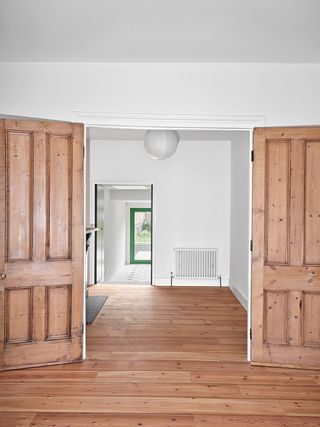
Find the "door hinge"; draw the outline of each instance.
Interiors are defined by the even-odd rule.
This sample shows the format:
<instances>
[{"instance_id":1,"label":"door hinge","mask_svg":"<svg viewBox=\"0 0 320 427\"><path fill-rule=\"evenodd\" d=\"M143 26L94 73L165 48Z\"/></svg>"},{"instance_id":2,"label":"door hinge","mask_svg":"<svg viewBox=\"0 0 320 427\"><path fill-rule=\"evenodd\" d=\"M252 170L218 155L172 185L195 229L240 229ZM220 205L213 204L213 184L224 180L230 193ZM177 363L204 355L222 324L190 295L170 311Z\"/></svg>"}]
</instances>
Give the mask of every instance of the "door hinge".
<instances>
[{"instance_id":1,"label":"door hinge","mask_svg":"<svg viewBox=\"0 0 320 427\"><path fill-rule=\"evenodd\" d=\"M254 150L251 150L251 162L254 162Z\"/></svg>"},{"instance_id":2,"label":"door hinge","mask_svg":"<svg viewBox=\"0 0 320 427\"><path fill-rule=\"evenodd\" d=\"M85 158L85 146L83 146L83 158Z\"/></svg>"},{"instance_id":3,"label":"door hinge","mask_svg":"<svg viewBox=\"0 0 320 427\"><path fill-rule=\"evenodd\" d=\"M84 323L82 323L81 328L81 335L85 334L84 333Z\"/></svg>"},{"instance_id":4,"label":"door hinge","mask_svg":"<svg viewBox=\"0 0 320 427\"><path fill-rule=\"evenodd\" d=\"M251 341L252 339L252 328L250 328L249 335Z\"/></svg>"},{"instance_id":5,"label":"door hinge","mask_svg":"<svg viewBox=\"0 0 320 427\"><path fill-rule=\"evenodd\" d=\"M253 249L253 242L251 238L250 243L250 250L252 253Z\"/></svg>"}]
</instances>

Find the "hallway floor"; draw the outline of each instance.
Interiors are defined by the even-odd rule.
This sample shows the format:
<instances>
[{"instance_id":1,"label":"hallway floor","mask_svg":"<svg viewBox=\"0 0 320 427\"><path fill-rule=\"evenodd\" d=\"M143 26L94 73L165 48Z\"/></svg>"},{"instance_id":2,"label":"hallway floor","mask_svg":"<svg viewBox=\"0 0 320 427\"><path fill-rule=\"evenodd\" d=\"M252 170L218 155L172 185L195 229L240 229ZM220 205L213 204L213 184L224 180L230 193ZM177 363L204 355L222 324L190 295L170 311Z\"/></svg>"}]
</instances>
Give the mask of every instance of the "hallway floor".
<instances>
[{"instance_id":1,"label":"hallway floor","mask_svg":"<svg viewBox=\"0 0 320 427\"><path fill-rule=\"evenodd\" d=\"M253 367L246 361L246 313L228 288L208 287L170 287L99 285L89 289L92 295L109 295L108 299L95 322L87 328L87 360L82 363L29 369L0 373L0 425L4 427L18 426L23 427L139 427L248 427L285 427L320 427L320 372L277 368Z\"/></svg>"},{"instance_id":2,"label":"hallway floor","mask_svg":"<svg viewBox=\"0 0 320 427\"><path fill-rule=\"evenodd\" d=\"M151 281L151 264L130 264L123 266L118 270L116 272L111 278L109 282L111 284L147 284L149 285Z\"/></svg>"}]
</instances>

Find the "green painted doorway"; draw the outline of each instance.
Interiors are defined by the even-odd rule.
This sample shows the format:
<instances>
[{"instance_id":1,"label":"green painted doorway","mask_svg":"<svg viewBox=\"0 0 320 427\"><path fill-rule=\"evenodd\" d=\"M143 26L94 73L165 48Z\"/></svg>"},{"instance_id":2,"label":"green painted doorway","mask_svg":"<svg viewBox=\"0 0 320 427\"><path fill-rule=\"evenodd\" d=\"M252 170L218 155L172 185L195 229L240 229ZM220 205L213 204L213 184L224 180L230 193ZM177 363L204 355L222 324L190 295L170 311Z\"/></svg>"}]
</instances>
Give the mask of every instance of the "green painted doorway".
<instances>
[{"instance_id":1,"label":"green painted doorway","mask_svg":"<svg viewBox=\"0 0 320 427\"><path fill-rule=\"evenodd\" d=\"M151 264L152 248L152 214L151 208L130 208L130 264Z\"/></svg>"}]
</instances>

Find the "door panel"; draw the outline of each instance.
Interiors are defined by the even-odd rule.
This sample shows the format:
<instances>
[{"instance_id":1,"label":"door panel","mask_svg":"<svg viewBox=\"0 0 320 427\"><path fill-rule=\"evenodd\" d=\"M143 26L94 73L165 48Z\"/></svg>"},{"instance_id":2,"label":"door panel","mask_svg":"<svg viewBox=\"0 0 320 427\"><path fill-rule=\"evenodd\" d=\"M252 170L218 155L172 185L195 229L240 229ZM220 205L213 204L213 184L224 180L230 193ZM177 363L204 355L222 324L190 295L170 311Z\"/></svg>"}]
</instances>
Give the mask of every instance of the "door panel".
<instances>
[{"instance_id":1,"label":"door panel","mask_svg":"<svg viewBox=\"0 0 320 427\"><path fill-rule=\"evenodd\" d=\"M320 347L320 316L319 312L320 302L320 293L306 292L302 292L302 305L304 314L303 331L303 337L302 341L304 345Z\"/></svg>"},{"instance_id":2,"label":"door panel","mask_svg":"<svg viewBox=\"0 0 320 427\"><path fill-rule=\"evenodd\" d=\"M5 307L6 343L23 343L30 342L32 338L32 327L31 323L32 311L32 303L31 299L32 293L32 288L5 289Z\"/></svg>"},{"instance_id":3,"label":"door panel","mask_svg":"<svg viewBox=\"0 0 320 427\"><path fill-rule=\"evenodd\" d=\"M264 307L265 311L264 315L265 323L265 331L264 342L270 344L288 344L287 330L288 292L284 291L280 292L271 290L265 292L265 296Z\"/></svg>"},{"instance_id":4,"label":"door panel","mask_svg":"<svg viewBox=\"0 0 320 427\"><path fill-rule=\"evenodd\" d=\"M69 284L64 286L54 286L47 287L47 298L46 296L47 304L47 333L46 340L61 339L65 338L70 340L71 328L71 318L70 314L71 308L71 288Z\"/></svg>"},{"instance_id":5,"label":"door panel","mask_svg":"<svg viewBox=\"0 0 320 427\"><path fill-rule=\"evenodd\" d=\"M24 120L0 120L0 147L0 212L2 226L0 232L0 272L4 273L0 282L0 361L2 369L76 361L82 359L82 327L84 283L83 278L83 126L79 124Z\"/></svg>"},{"instance_id":6,"label":"door panel","mask_svg":"<svg viewBox=\"0 0 320 427\"><path fill-rule=\"evenodd\" d=\"M252 363L284 365L306 367L320 367L320 166L320 127L299 128L263 128L255 129L254 136L255 159L253 168L253 247L252 280Z\"/></svg>"},{"instance_id":7,"label":"door panel","mask_svg":"<svg viewBox=\"0 0 320 427\"><path fill-rule=\"evenodd\" d=\"M266 214L268 219L267 223L266 238L267 238L265 255L267 264L288 264L288 224L289 216L287 211L288 207L288 188L289 166L289 160L288 155L289 151L288 142L284 142L280 144L276 141L269 143L266 148L266 202L267 210Z\"/></svg>"},{"instance_id":8,"label":"door panel","mask_svg":"<svg viewBox=\"0 0 320 427\"><path fill-rule=\"evenodd\" d=\"M305 195L305 243L304 247L305 256L304 258L305 264L320 265L320 237L319 233L320 227L320 152L320 135L319 137L319 141L310 141L305 144L305 185L308 190Z\"/></svg>"},{"instance_id":9,"label":"door panel","mask_svg":"<svg viewBox=\"0 0 320 427\"><path fill-rule=\"evenodd\" d=\"M31 259L32 240L31 236L32 214L31 208L32 194L32 190L33 146L32 133L8 132L7 137L6 171L7 183L7 196L6 211L7 233L7 261L22 260L26 261Z\"/></svg>"},{"instance_id":10,"label":"door panel","mask_svg":"<svg viewBox=\"0 0 320 427\"><path fill-rule=\"evenodd\" d=\"M48 139L47 150L48 162L47 160L48 188L48 198L49 202L48 209L48 241L47 246L49 259L70 259L71 254L71 250L70 246L71 242L70 236L71 230L71 212L72 178L70 173L72 169L72 141L69 136L62 136L50 135Z\"/></svg>"}]
</instances>

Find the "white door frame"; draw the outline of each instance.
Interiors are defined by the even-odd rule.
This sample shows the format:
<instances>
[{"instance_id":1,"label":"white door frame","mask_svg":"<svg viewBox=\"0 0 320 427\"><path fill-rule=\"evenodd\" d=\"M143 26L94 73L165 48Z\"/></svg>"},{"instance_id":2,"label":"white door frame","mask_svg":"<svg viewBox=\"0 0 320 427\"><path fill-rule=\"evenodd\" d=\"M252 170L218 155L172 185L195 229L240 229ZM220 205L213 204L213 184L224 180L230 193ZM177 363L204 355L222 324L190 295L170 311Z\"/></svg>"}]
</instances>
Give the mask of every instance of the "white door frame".
<instances>
[{"instance_id":1,"label":"white door frame","mask_svg":"<svg viewBox=\"0 0 320 427\"><path fill-rule=\"evenodd\" d=\"M203 130L250 130L256 127L263 127L267 124L265 116L255 115L250 116L228 115L206 115L180 114L157 114L135 113L98 113L74 111L72 115L74 122L81 122L87 127L99 127L129 129L164 129Z\"/></svg>"},{"instance_id":2,"label":"white door frame","mask_svg":"<svg viewBox=\"0 0 320 427\"><path fill-rule=\"evenodd\" d=\"M153 225L155 221L154 210L154 185L153 181L136 181L132 182L122 181L113 181L97 180L92 182L90 188L90 215L93 216L95 203L94 191L95 185L101 185L105 186L107 185L111 186L116 185L129 185L133 186L138 185L149 186L151 191L151 186L153 189L153 193L150 199L151 204L152 208L152 219ZM150 285L154 285L154 235L152 235L152 239L153 243L152 245L151 264L151 270L152 268L151 276L152 280L150 281ZM93 266L96 261L92 258L89 262L91 265L91 269L93 269Z\"/></svg>"},{"instance_id":3,"label":"white door frame","mask_svg":"<svg viewBox=\"0 0 320 427\"><path fill-rule=\"evenodd\" d=\"M245 130L250 131L250 150L252 149L253 141L253 127L266 127L266 120L265 116L255 115L250 116L228 115L204 115L182 114L157 114L135 113L113 113L101 112L103 113L74 111L73 114L73 121L83 123L86 129L89 127L97 127L127 129L165 129L198 130ZM250 362L251 354L250 328L251 324L251 252L249 252L249 285L247 321L247 358ZM249 220L252 225L252 168L250 168L250 206L249 208L250 216ZM249 241L253 238L250 231Z\"/></svg>"}]
</instances>

